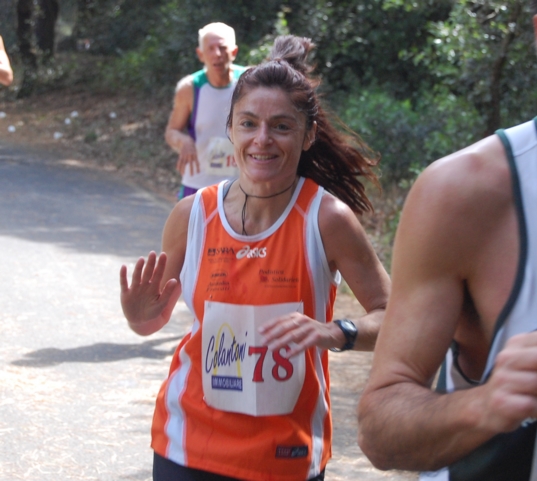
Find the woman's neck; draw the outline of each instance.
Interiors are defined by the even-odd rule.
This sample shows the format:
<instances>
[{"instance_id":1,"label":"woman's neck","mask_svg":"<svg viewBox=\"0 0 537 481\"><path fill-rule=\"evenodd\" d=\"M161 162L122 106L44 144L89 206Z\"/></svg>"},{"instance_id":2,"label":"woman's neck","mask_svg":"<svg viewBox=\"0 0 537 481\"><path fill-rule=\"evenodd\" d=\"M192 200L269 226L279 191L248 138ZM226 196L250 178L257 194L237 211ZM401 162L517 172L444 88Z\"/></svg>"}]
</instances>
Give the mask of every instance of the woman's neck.
<instances>
[{"instance_id":1,"label":"woman's neck","mask_svg":"<svg viewBox=\"0 0 537 481\"><path fill-rule=\"evenodd\" d=\"M268 185L258 185L251 191L241 184L240 179L234 182L229 191L224 203L224 208L227 219L233 229L238 233L244 235L255 235L268 229L275 223L285 210L289 203L292 197L298 182L298 177L294 177L287 185L278 184Z\"/></svg>"}]
</instances>

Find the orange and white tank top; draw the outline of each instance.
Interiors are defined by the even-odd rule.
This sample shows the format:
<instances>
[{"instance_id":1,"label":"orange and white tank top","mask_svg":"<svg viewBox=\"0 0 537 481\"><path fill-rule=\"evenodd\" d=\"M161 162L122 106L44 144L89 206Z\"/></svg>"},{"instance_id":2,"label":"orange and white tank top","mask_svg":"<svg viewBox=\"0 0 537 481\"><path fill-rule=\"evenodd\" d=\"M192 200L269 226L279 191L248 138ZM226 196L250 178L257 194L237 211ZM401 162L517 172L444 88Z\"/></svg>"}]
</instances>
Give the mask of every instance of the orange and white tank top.
<instances>
[{"instance_id":1,"label":"orange and white tank top","mask_svg":"<svg viewBox=\"0 0 537 481\"><path fill-rule=\"evenodd\" d=\"M251 236L236 234L227 222L223 207L225 182L201 190L196 194L189 221L186 255L180 278L185 302L195 317L191 332L182 340L174 355L169 375L158 395L152 430L152 446L157 453L181 465L253 481L304 481L319 474L325 467L331 455L331 425L329 391L328 356L325 349L311 348L302 355L288 360L284 351L270 353L261 341L257 330L264 321L297 310L321 322L331 321L339 273L330 272L318 226L319 208L323 195L330 195L311 180L301 178L289 204L275 224L264 232Z\"/></svg>"}]
</instances>

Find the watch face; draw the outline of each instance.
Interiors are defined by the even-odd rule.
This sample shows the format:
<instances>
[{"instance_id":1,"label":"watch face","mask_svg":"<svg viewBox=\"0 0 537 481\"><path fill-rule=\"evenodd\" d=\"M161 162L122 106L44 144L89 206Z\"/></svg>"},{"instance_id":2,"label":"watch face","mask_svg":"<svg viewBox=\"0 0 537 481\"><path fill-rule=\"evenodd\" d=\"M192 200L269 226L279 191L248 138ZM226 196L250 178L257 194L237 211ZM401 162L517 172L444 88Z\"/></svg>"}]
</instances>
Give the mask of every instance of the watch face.
<instances>
[{"instance_id":1,"label":"watch face","mask_svg":"<svg viewBox=\"0 0 537 481\"><path fill-rule=\"evenodd\" d=\"M350 321L346 319L342 319L341 322L344 328L349 331L349 334L354 335L356 335L357 330L354 324Z\"/></svg>"}]
</instances>

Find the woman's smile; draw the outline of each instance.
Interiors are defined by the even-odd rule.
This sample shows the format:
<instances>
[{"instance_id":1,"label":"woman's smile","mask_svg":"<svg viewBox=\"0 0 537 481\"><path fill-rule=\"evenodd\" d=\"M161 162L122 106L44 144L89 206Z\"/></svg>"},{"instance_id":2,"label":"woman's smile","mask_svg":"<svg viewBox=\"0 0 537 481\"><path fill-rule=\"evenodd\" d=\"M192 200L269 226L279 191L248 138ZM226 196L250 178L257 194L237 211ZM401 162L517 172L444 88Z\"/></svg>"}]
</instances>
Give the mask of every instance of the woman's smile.
<instances>
[{"instance_id":1,"label":"woman's smile","mask_svg":"<svg viewBox=\"0 0 537 481\"><path fill-rule=\"evenodd\" d=\"M249 154L249 156L258 161L267 161L273 159L277 157L276 155L267 155L253 154Z\"/></svg>"}]
</instances>

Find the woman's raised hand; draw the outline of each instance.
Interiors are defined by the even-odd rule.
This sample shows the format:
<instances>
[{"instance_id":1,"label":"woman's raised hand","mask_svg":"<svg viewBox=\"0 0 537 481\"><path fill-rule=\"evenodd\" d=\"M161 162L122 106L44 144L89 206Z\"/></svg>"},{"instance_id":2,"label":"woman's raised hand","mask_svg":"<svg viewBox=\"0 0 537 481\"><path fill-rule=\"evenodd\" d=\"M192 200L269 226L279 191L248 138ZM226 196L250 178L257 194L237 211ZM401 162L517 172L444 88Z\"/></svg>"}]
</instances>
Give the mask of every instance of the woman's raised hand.
<instances>
[{"instance_id":1,"label":"woman's raised hand","mask_svg":"<svg viewBox=\"0 0 537 481\"><path fill-rule=\"evenodd\" d=\"M169 279L161 290L161 285L167 259L166 254L162 253L158 257L153 251L148 254L147 261L142 257L136 262L133 272L130 287L127 278L127 268L124 264L120 270L121 303L124 314L131 328L140 335L147 335L157 331L168 322L175 304L181 293L180 285L177 279Z\"/></svg>"}]
</instances>

